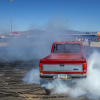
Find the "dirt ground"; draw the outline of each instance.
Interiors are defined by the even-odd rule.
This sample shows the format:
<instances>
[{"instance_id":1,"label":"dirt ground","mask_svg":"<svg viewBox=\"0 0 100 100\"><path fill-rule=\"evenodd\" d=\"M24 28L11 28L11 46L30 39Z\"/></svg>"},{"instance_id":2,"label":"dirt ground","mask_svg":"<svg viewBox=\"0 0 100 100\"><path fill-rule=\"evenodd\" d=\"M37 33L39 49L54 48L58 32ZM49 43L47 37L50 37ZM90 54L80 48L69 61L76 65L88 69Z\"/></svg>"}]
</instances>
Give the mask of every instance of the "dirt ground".
<instances>
[{"instance_id":1,"label":"dirt ground","mask_svg":"<svg viewBox=\"0 0 100 100\"><path fill-rule=\"evenodd\" d=\"M29 72L29 70L35 67L34 64L34 63L40 61L38 60L34 61L23 62L25 63L21 62L13 62L0 64L0 100L67 100L65 99L70 100L89 100L89 99L83 96L76 98L69 97L67 94L54 94L46 95L44 88L41 87L37 84L31 84L23 83L22 78L23 80L24 75L28 72ZM87 53L87 57L88 56L88 52L91 52L92 52L94 48L85 46L84 47L84 48ZM89 50L87 52L87 47ZM96 49L99 50L99 48ZM91 51L90 49L91 48Z\"/></svg>"},{"instance_id":2,"label":"dirt ground","mask_svg":"<svg viewBox=\"0 0 100 100\"><path fill-rule=\"evenodd\" d=\"M93 47L100 47L100 42L91 42L90 46ZM82 42L84 46L85 45L88 46L89 45L88 42Z\"/></svg>"},{"instance_id":3,"label":"dirt ground","mask_svg":"<svg viewBox=\"0 0 100 100\"><path fill-rule=\"evenodd\" d=\"M74 98L70 97L66 94L54 94L46 95L44 88L41 87L37 84L31 84L23 83L22 79L27 72L35 66L31 64L29 64L29 63L25 65L25 63L23 66L17 65L18 66L20 67L16 67L16 65L15 63L15 67L13 62L13 66L11 63L7 65L5 66L4 64L3 68L1 65L0 72L0 100L66 100L64 99L71 100L88 100L88 99L84 97Z\"/></svg>"}]
</instances>

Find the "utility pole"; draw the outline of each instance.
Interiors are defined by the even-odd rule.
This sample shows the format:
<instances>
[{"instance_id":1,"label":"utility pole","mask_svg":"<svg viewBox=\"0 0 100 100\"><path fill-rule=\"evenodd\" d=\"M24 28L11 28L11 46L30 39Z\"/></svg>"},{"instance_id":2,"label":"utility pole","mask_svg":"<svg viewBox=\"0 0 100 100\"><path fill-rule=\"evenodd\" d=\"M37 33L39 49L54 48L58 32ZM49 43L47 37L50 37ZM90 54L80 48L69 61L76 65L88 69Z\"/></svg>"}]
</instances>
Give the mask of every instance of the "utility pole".
<instances>
[{"instance_id":1,"label":"utility pole","mask_svg":"<svg viewBox=\"0 0 100 100\"><path fill-rule=\"evenodd\" d=\"M8 1L11 3L11 34L12 32L12 4L13 0Z\"/></svg>"},{"instance_id":2,"label":"utility pole","mask_svg":"<svg viewBox=\"0 0 100 100\"><path fill-rule=\"evenodd\" d=\"M67 20L69 19L65 19L66 21L66 31L67 29Z\"/></svg>"}]
</instances>

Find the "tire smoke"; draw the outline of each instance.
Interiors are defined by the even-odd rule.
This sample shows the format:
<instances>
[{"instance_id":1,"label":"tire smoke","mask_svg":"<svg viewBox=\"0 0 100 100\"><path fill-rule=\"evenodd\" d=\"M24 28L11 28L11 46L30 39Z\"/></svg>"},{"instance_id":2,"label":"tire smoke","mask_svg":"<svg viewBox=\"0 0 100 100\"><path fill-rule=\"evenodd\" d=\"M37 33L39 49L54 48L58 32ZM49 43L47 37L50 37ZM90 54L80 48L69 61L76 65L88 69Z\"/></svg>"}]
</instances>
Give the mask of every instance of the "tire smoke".
<instances>
[{"instance_id":1,"label":"tire smoke","mask_svg":"<svg viewBox=\"0 0 100 100\"><path fill-rule=\"evenodd\" d=\"M68 81L69 80L64 81L59 79L53 80L52 82L44 83L40 86L43 87L45 87L47 89L52 89L53 91L53 93L63 93L72 97L86 96L87 97L91 99L94 99L92 98L96 99L100 97L100 88L99 90L100 84L100 59L99 61L100 53L96 51L88 58L87 63L88 68L87 71L87 78L85 79L80 79ZM28 74L27 73L23 79L23 82L32 83L40 84L39 71L39 69L32 69Z\"/></svg>"},{"instance_id":2,"label":"tire smoke","mask_svg":"<svg viewBox=\"0 0 100 100\"><path fill-rule=\"evenodd\" d=\"M23 81L25 83L27 83L32 84L30 83L40 84L39 69L33 69L31 70L24 76Z\"/></svg>"}]
</instances>

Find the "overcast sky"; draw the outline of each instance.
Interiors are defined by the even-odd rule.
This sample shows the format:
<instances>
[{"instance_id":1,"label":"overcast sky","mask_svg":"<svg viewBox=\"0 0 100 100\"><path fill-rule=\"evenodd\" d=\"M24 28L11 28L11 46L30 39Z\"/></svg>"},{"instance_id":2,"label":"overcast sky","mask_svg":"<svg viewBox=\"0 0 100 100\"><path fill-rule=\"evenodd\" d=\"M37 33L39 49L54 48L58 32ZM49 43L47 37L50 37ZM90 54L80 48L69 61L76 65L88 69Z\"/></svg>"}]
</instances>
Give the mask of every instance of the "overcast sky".
<instances>
[{"instance_id":1,"label":"overcast sky","mask_svg":"<svg viewBox=\"0 0 100 100\"><path fill-rule=\"evenodd\" d=\"M45 26L49 23L54 23L55 26L60 26L64 28L68 27L67 28L67 29L81 31L100 31L100 0L13 0L13 2L12 2L8 2L11 0L0 0L0 33L2 32L6 32L11 30L11 3L12 3L12 30L15 31L24 31L32 29L45 29ZM67 26L66 24L66 20L64 19L68 19L67 22Z\"/></svg>"}]
</instances>

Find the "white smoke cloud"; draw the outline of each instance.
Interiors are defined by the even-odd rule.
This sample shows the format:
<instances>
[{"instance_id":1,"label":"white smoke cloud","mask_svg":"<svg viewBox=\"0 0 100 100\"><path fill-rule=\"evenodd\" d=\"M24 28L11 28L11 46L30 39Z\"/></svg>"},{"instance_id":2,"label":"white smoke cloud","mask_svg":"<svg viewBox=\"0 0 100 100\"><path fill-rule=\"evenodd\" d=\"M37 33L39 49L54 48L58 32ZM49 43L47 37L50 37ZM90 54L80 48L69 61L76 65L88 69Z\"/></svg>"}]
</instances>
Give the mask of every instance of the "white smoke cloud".
<instances>
[{"instance_id":1,"label":"white smoke cloud","mask_svg":"<svg viewBox=\"0 0 100 100\"><path fill-rule=\"evenodd\" d=\"M73 40L71 35L70 37L62 34L67 34L67 33L69 34L74 32L76 31L66 30L66 29L62 20L58 18L57 17L55 21L55 17L54 20L50 20L45 26L42 26L42 28L38 27L38 25L36 24L30 23L30 27L36 27L36 29L32 29L31 31L29 27L29 31L23 32L18 32L22 35L18 36L13 36L9 38L7 38L5 42L6 42L8 46L3 48L4 47L1 47L0 56L1 59L3 55L3 58L6 58L6 62L7 60L10 61L22 60L24 61L36 59L40 59L49 54L50 54L51 47L53 42L60 41L62 41ZM8 35L8 33L5 34ZM5 29L7 28L2 28Z\"/></svg>"},{"instance_id":2,"label":"white smoke cloud","mask_svg":"<svg viewBox=\"0 0 100 100\"><path fill-rule=\"evenodd\" d=\"M95 51L89 58L87 62L88 64L87 65L88 66L88 69L87 69L88 71L87 71L87 78L86 79L77 79L77 80L72 80L71 81L70 80L69 81L67 80L67 81L63 81L59 79L57 79L51 82L45 83L40 86L45 87L46 89L52 89L53 90L53 93L63 93L72 97L79 97L79 96L85 96L88 97L88 98L93 99L93 98L96 99L100 97L100 88L99 87L100 87L100 77L99 76L100 76L100 60L99 61L100 53ZM38 79L38 81L39 81L40 79L39 79L39 75L37 75L37 77L35 77L36 76L34 72L34 69L32 71L28 73L28 76L32 77L30 78L30 80L27 80L28 83L32 82L31 83L38 83L39 84L39 82L36 81ZM32 78L34 76L35 78ZM38 72L38 74L40 73ZM25 77L27 77L27 75ZM30 74L33 73L33 74ZM29 76L32 75L32 76ZM36 78L36 80L35 79ZM33 71L33 72L32 72ZM25 78L24 78L25 79ZM27 78L26 79L27 79ZM25 81L24 81L25 82ZM35 81L36 81L36 82Z\"/></svg>"},{"instance_id":3,"label":"white smoke cloud","mask_svg":"<svg viewBox=\"0 0 100 100\"><path fill-rule=\"evenodd\" d=\"M40 84L39 69L33 69L31 70L24 76L23 81L25 83L27 83L32 84L30 83Z\"/></svg>"}]
</instances>

